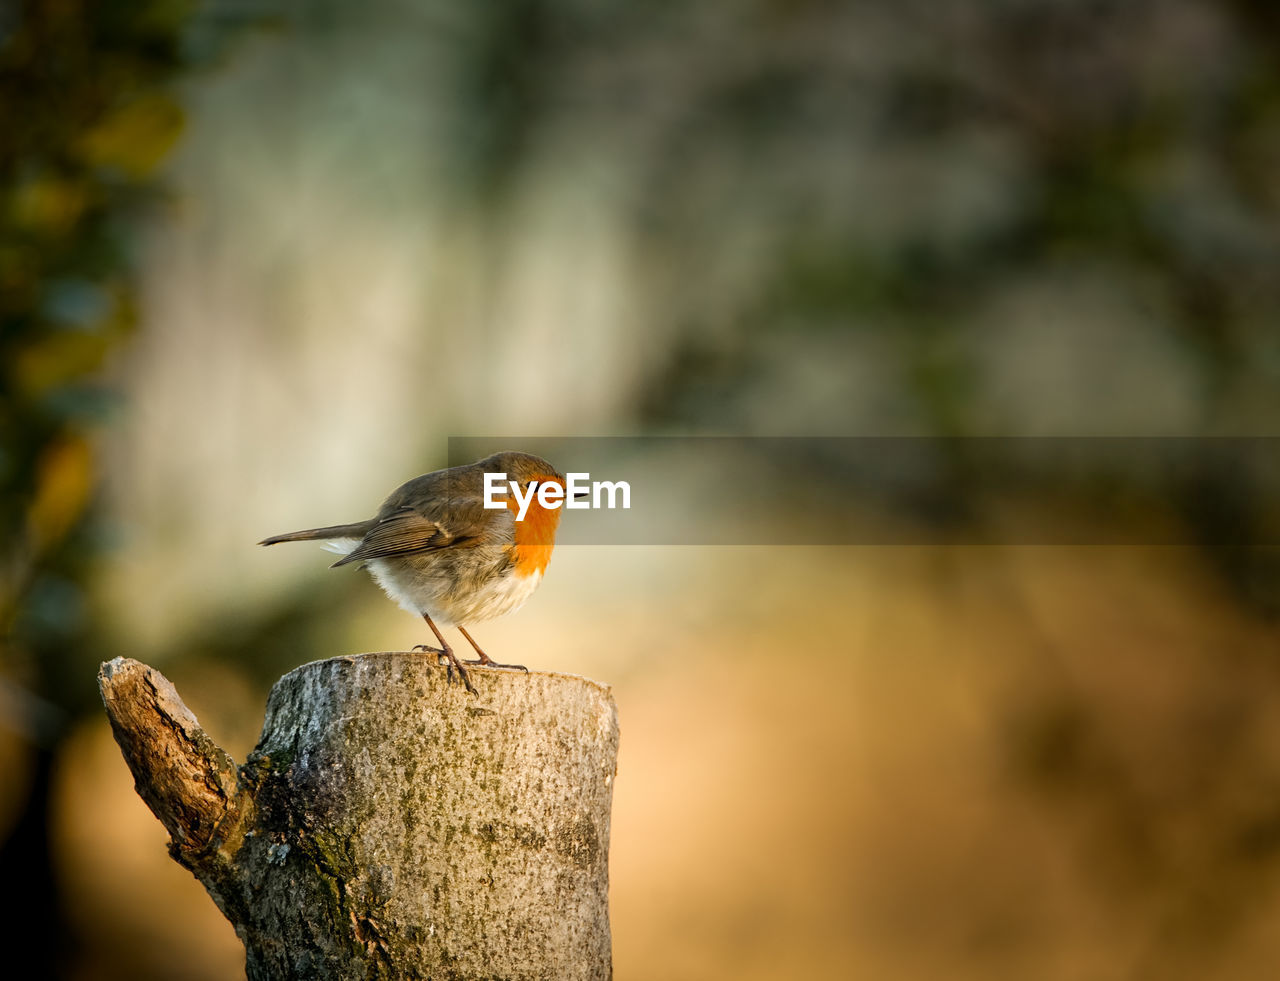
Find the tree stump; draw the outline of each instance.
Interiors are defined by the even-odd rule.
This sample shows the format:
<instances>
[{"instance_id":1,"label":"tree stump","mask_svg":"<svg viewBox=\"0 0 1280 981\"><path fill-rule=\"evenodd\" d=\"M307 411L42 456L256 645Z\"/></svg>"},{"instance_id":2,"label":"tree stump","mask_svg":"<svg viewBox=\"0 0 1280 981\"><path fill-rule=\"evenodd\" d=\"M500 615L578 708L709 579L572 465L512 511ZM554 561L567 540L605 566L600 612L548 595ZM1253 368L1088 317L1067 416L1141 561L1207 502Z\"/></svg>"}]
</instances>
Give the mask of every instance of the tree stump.
<instances>
[{"instance_id":1,"label":"tree stump","mask_svg":"<svg viewBox=\"0 0 1280 981\"><path fill-rule=\"evenodd\" d=\"M381 652L304 664L279 680L270 694L261 740L240 767L206 735L167 679L153 668L121 657L103 665L98 679L111 724L141 796L171 834L170 853L204 884L245 945L249 979L601 979L612 977L607 899L610 811L618 741L616 707L607 687L575 676L472 669L477 698L446 682L445 670L422 654Z\"/></svg>"}]
</instances>

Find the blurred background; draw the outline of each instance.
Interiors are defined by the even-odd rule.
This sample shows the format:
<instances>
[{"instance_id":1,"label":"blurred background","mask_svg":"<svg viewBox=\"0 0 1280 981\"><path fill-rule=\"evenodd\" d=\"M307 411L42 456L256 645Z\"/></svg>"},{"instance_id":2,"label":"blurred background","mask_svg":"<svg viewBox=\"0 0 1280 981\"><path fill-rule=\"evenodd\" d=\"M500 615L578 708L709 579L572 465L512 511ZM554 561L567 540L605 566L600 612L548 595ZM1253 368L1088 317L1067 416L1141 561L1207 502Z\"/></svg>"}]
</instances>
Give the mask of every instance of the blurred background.
<instances>
[{"instance_id":1,"label":"blurred background","mask_svg":"<svg viewBox=\"0 0 1280 981\"><path fill-rule=\"evenodd\" d=\"M776 498L782 521L866 514L902 535L874 545L564 545L526 608L474 631L493 656L611 683L623 725L610 854L615 967L619 979L1262 978L1280 957L1280 494L1264 472L1205 459L1176 478L1102 469L1067 483L1033 474L992 504L967 436L1276 436L1280 414L1280 16L1268 0L995 0L608 5L581 0L375 0L359 5L320 0L11 0L0 7L0 870L7 936L49 956L43 976L90 981L243 977L240 943L197 882L166 856L164 832L136 796L96 696L97 664L127 654L165 671L213 737L241 761L255 743L270 683L310 659L421 643L422 626L317 547L255 548L266 534L365 517L402 480L445 464L450 435L947 436L950 479L925 501L864 500L820 453L789 460L796 483L825 488L828 513ZM1044 544L1085 513L1096 544ZM976 521L1021 529L988 544Z\"/></svg>"}]
</instances>

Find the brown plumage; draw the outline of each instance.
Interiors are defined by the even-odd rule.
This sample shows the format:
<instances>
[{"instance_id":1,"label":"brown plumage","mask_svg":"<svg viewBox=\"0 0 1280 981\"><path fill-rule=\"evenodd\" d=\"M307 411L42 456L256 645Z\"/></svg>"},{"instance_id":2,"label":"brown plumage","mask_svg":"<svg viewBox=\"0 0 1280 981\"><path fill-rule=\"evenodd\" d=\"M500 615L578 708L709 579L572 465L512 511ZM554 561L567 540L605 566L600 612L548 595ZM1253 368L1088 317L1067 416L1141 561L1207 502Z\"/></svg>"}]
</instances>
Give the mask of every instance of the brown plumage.
<instances>
[{"instance_id":1,"label":"brown plumage","mask_svg":"<svg viewBox=\"0 0 1280 981\"><path fill-rule=\"evenodd\" d=\"M441 647L419 646L448 660L450 679L455 668L469 691L475 691L463 664L525 669L519 665L497 665L472 639L462 624L499 616L519 608L535 590L550 559L560 515L560 508L543 508L534 495L522 520L517 520L518 504L508 490L505 509L484 508L484 474L499 472L522 487L521 494L546 482L564 487L564 475L543 459L519 452L503 452L471 464L428 473L407 482L391 493L373 518L359 522L296 531L263 539L262 545L305 540L326 540L350 549L333 567L361 561L384 590L405 609L424 618ZM459 661L438 628L436 624L456 625L480 657L472 661Z\"/></svg>"}]
</instances>

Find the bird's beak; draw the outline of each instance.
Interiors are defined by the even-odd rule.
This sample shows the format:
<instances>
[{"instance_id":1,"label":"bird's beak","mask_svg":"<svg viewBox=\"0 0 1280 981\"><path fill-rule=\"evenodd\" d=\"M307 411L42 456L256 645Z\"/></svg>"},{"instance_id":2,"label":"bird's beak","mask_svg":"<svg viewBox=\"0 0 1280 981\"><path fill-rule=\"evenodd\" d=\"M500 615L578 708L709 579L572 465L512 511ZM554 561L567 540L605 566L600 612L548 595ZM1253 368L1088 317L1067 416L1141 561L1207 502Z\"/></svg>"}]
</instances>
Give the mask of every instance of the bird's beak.
<instances>
[{"instance_id":1,"label":"bird's beak","mask_svg":"<svg viewBox=\"0 0 1280 981\"><path fill-rule=\"evenodd\" d=\"M581 491L574 494L573 499L576 500L585 500L590 496L588 491Z\"/></svg>"}]
</instances>

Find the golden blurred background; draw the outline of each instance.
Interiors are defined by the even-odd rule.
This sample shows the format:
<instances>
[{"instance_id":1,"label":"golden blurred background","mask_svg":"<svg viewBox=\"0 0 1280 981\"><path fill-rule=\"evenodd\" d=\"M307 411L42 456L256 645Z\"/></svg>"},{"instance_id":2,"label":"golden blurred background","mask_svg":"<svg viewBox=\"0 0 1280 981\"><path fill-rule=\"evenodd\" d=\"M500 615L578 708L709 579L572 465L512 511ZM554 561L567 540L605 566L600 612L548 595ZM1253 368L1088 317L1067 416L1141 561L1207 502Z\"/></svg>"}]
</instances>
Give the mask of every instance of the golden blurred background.
<instances>
[{"instance_id":1,"label":"golden blurred background","mask_svg":"<svg viewBox=\"0 0 1280 981\"><path fill-rule=\"evenodd\" d=\"M612 684L623 725L610 858L615 974L624 979L1259 979L1280 959L1280 495L1274 468L1229 466L1197 449L1228 437L1277 435L1280 392L1280 15L1265 0L962 0L951 4L746 0L620 8L577 0L304 2L20 0L0 10L0 861L8 936L49 955L42 977L91 981L242 977L241 945L198 883L167 857L164 832L135 794L96 697L97 664L127 654L164 670L216 740L241 761L254 745L270 683L307 659L420 644L422 626L317 548L256 549L273 532L363 518L402 480L445 464L449 436L941 437L954 475L923 498L853 485L847 467L801 452L787 462L795 486L765 487L783 532L734 544L564 544L527 607L474 633L493 656ZM1189 473L1113 471L992 488L972 437L1164 437L1184 447ZM728 481L720 496L671 501L682 522L744 507L752 489Z\"/></svg>"}]
</instances>

